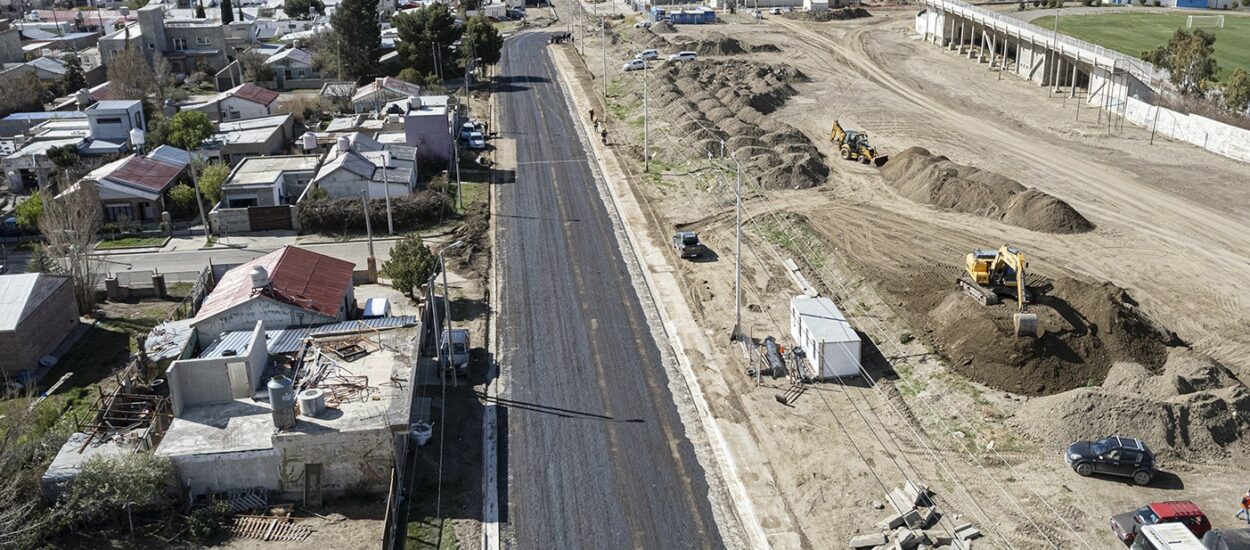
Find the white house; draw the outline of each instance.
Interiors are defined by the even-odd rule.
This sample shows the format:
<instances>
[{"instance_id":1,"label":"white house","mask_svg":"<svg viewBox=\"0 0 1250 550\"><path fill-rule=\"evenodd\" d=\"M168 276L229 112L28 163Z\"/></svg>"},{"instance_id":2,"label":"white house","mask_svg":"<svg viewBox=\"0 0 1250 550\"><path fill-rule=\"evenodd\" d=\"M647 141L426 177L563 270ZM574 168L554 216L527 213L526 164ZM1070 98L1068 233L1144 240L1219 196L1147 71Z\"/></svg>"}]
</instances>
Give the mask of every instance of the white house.
<instances>
[{"instance_id":1,"label":"white house","mask_svg":"<svg viewBox=\"0 0 1250 550\"><path fill-rule=\"evenodd\" d=\"M344 321L354 312L353 275L354 264L293 246L285 247L229 270L206 299L191 324L204 341L210 341L225 332L251 329L259 321L272 330Z\"/></svg>"},{"instance_id":2,"label":"white house","mask_svg":"<svg viewBox=\"0 0 1250 550\"><path fill-rule=\"evenodd\" d=\"M249 83L245 83L219 94L207 102L188 106L185 108L203 111L214 122L255 118L273 114L280 93Z\"/></svg>"},{"instance_id":3,"label":"white house","mask_svg":"<svg viewBox=\"0 0 1250 550\"><path fill-rule=\"evenodd\" d=\"M376 78L373 82L357 89L351 100L351 104L357 113L373 111L379 111L385 108L386 104L397 99L422 95L420 86L392 77Z\"/></svg>"},{"instance_id":4,"label":"white house","mask_svg":"<svg viewBox=\"0 0 1250 550\"><path fill-rule=\"evenodd\" d=\"M363 191L371 198L396 197L410 194L416 185L415 148L396 144L383 144L362 134L356 133L337 137L336 143L327 154L311 183L325 190L331 198L358 198Z\"/></svg>"}]
</instances>

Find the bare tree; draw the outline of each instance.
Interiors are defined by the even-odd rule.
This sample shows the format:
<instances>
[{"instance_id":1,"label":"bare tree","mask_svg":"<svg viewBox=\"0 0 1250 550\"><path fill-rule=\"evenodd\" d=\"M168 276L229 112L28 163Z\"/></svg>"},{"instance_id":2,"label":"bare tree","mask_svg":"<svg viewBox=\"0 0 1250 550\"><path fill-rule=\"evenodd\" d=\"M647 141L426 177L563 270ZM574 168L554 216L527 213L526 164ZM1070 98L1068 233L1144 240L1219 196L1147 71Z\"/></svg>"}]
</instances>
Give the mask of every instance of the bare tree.
<instances>
[{"instance_id":1,"label":"bare tree","mask_svg":"<svg viewBox=\"0 0 1250 550\"><path fill-rule=\"evenodd\" d=\"M100 204L95 186L90 183L82 182L68 188L58 195L45 198L44 210L38 225L47 242L47 252L71 277L80 314L89 314L93 309L100 264L93 254L93 246L101 221Z\"/></svg>"}]
</instances>

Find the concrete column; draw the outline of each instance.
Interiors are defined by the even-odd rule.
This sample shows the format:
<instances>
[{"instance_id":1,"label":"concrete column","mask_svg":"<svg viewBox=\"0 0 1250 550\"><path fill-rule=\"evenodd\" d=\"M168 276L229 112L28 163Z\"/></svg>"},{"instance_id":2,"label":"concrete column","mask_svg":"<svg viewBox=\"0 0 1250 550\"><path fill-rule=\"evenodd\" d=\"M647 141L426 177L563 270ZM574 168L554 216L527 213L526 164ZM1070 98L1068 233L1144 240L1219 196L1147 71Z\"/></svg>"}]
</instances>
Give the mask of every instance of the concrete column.
<instances>
[{"instance_id":1,"label":"concrete column","mask_svg":"<svg viewBox=\"0 0 1250 550\"><path fill-rule=\"evenodd\" d=\"M106 294L110 300L118 300L122 299L120 291L119 283L115 276L110 275L105 278Z\"/></svg>"},{"instance_id":2,"label":"concrete column","mask_svg":"<svg viewBox=\"0 0 1250 550\"><path fill-rule=\"evenodd\" d=\"M964 44L966 40L967 36L966 27L966 21L961 19L960 23L959 42L958 51L961 55L964 51Z\"/></svg>"},{"instance_id":3,"label":"concrete column","mask_svg":"<svg viewBox=\"0 0 1250 550\"><path fill-rule=\"evenodd\" d=\"M1079 52L1078 54L1077 62L1072 64L1071 78L1069 84L1070 90L1069 95L1070 99L1075 97L1075 92L1077 81L1077 75L1079 63Z\"/></svg>"},{"instance_id":4,"label":"concrete column","mask_svg":"<svg viewBox=\"0 0 1250 550\"><path fill-rule=\"evenodd\" d=\"M1008 57L1009 35L1004 33L1003 40L1002 57L1000 61L1000 70L1006 70L1008 65Z\"/></svg>"},{"instance_id":5,"label":"concrete column","mask_svg":"<svg viewBox=\"0 0 1250 550\"><path fill-rule=\"evenodd\" d=\"M155 297L163 299L167 297L167 289L164 275L159 273L154 273L151 278Z\"/></svg>"}]
</instances>

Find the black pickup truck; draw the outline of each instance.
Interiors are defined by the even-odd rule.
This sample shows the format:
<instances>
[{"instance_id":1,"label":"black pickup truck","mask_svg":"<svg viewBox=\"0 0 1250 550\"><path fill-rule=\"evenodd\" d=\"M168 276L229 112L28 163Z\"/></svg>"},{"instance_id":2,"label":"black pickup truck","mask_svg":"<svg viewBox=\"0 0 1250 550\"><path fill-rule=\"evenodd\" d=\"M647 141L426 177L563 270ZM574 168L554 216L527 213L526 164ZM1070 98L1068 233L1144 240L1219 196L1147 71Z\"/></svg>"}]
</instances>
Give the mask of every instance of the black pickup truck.
<instances>
[{"instance_id":1,"label":"black pickup truck","mask_svg":"<svg viewBox=\"0 0 1250 550\"><path fill-rule=\"evenodd\" d=\"M673 245L681 258L692 258L701 257L707 252L707 248L701 243L697 233L688 231L675 233L672 240Z\"/></svg>"}]
</instances>

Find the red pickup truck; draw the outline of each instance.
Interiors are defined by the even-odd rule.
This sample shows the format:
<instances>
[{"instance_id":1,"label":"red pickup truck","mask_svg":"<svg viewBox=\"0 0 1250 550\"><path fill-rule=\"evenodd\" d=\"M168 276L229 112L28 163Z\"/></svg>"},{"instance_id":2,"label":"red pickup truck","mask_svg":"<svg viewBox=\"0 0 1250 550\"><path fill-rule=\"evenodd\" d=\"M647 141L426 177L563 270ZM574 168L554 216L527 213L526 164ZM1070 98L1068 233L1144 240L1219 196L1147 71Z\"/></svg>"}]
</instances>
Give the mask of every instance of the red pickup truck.
<instances>
[{"instance_id":1,"label":"red pickup truck","mask_svg":"<svg viewBox=\"0 0 1250 550\"><path fill-rule=\"evenodd\" d=\"M1142 526L1163 523L1180 523L1186 526L1196 537L1200 538L1211 529L1211 524L1199 507L1190 501L1170 501L1151 503L1136 510L1116 515L1111 518L1110 525L1117 538L1127 545L1132 543Z\"/></svg>"}]
</instances>

